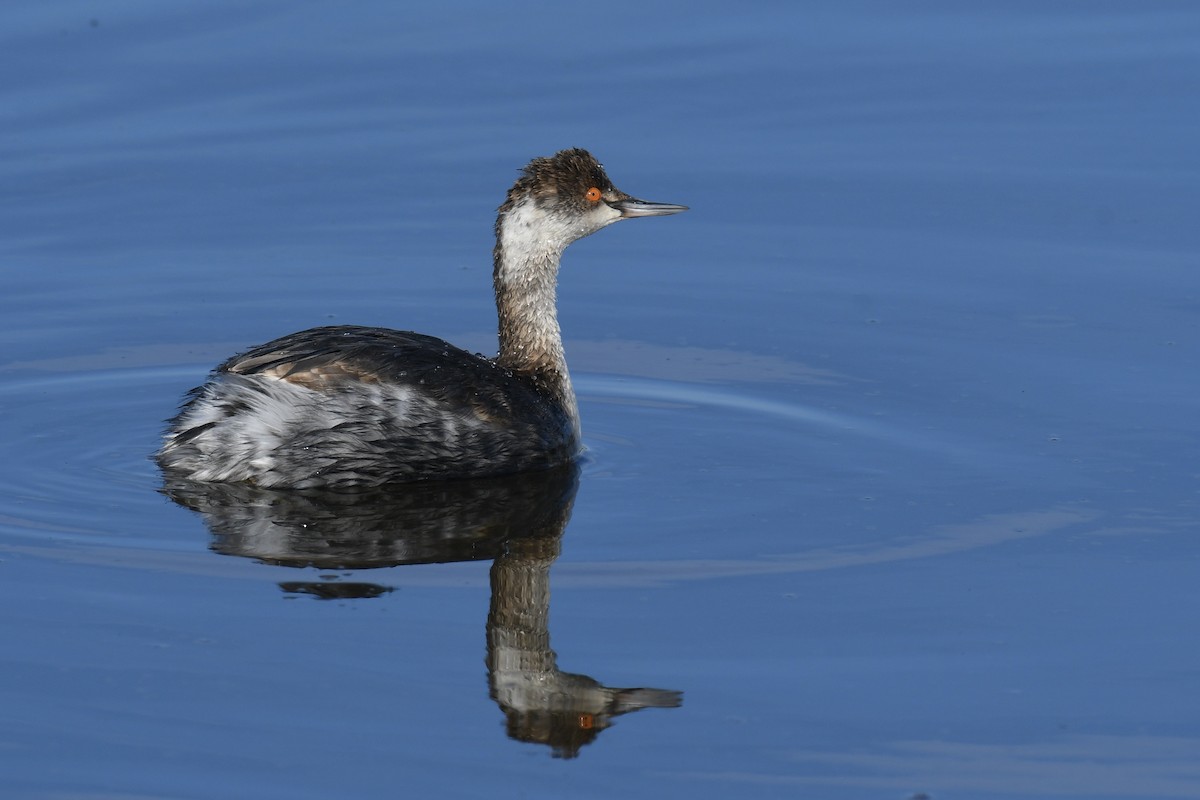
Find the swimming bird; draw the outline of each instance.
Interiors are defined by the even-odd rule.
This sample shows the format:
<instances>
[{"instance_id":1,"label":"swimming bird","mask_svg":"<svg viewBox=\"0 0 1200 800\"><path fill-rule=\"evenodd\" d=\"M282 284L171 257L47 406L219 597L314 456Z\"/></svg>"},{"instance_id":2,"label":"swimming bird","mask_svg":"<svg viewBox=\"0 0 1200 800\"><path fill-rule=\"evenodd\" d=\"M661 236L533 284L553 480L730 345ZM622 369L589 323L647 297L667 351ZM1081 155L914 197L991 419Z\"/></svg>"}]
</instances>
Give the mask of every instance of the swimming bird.
<instances>
[{"instance_id":1,"label":"swimming bird","mask_svg":"<svg viewBox=\"0 0 1200 800\"><path fill-rule=\"evenodd\" d=\"M584 149L571 149L530 161L507 194L496 219L493 282L499 325L499 353L494 359L470 353L434 336L375 327L335 326L313 328L270 341L224 361L194 390L170 423L156 461L170 475L198 481L243 482L267 488L319 488L346 489L406 481L463 479L544 469L574 461L582 450L578 407L568 371L557 314L556 289L561 256L569 244L622 219L677 214L687 206L639 200L615 188L599 162Z\"/></svg>"}]
</instances>

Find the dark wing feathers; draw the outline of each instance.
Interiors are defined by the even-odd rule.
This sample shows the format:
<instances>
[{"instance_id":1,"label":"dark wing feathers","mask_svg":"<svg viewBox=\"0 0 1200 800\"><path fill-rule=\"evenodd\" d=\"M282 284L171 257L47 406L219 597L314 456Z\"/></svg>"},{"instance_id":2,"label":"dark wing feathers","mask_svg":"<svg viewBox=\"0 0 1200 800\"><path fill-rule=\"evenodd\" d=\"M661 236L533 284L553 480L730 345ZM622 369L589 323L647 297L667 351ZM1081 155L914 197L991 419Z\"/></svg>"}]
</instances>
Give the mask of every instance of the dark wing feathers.
<instances>
[{"instance_id":1,"label":"dark wing feathers","mask_svg":"<svg viewBox=\"0 0 1200 800\"><path fill-rule=\"evenodd\" d=\"M229 359L217 368L218 373L269 375L320 391L334 391L363 383L384 383L411 386L428 398L462 410L470 409L482 419L502 419L519 406L539 417L542 410L549 411L531 379L513 373L481 355L472 354L433 336L404 331L358 326L328 326L295 333L258 346Z\"/></svg>"}]
</instances>

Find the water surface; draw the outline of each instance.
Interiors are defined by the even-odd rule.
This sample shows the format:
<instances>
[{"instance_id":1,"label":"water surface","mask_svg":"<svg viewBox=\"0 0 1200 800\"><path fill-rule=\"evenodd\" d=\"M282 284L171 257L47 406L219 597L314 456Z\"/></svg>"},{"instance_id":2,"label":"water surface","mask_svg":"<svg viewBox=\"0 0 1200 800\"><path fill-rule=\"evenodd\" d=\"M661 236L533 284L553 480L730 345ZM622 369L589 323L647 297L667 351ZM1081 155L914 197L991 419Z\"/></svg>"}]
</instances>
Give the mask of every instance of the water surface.
<instances>
[{"instance_id":1,"label":"water surface","mask_svg":"<svg viewBox=\"0 0 1200 800\"><path fill-rule=\"evenodd\" d=\"M170 6L134 0L102 6L67 2L2 12L5 119L0 144L0 556L0 794L28 798L425 796L943 798L1182 798L1200 795L1197 494L1198 202L1195 77L1200 71L1200 10L1174 3L669 4L589 7L279 3ZM562 277L560 309L589 451L579 476L382 498L351 505L165 486L148 457L182 394L228 353L292 330L336 322L423 330L485 353L494 347L489 261L494 210L523 162L571 145L592 149L624 191L693 208L677 218L623 224L570 248ZM558 686L558 707L532 707L531 679Z\"/></svg>"}]
</instances>

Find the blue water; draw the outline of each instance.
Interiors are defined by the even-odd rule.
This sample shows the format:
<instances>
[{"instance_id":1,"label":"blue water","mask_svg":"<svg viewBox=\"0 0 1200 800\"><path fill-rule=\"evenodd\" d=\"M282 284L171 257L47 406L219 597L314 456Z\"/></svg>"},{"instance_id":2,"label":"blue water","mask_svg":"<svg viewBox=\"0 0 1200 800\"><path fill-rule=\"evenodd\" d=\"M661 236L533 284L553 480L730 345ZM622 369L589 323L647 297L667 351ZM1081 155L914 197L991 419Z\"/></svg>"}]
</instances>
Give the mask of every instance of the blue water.
<instances>
[{"instance_id":1,"label":"blue water","mask_svg":"<svg viewBox=\"0 0 1200 800\"><path fill-rule=\"evenodd\" d=\"M0 796L17 798L432 797L1190 798L1200 796L1200 645L1191 634L1200 600L1198 428L1200 130L1200 7L1182 3L519 4L129 3L13 5L0 13L0 443ZM428 332L485 352L495 348L489 256L494 209L526 160L574 145L592 149L625 192L693 208L682 216L617 225L569 249L559 307L589 450L576 485L483 487L473 496L403 497L332 508L273 497L166 491L149 455L184 392L227 354L296 329L330 323L376 324ZM509 613L529 621L552 665L540 675L578 698L655 701L639 710L514 711Z\"/></svg>"}]
</instances>

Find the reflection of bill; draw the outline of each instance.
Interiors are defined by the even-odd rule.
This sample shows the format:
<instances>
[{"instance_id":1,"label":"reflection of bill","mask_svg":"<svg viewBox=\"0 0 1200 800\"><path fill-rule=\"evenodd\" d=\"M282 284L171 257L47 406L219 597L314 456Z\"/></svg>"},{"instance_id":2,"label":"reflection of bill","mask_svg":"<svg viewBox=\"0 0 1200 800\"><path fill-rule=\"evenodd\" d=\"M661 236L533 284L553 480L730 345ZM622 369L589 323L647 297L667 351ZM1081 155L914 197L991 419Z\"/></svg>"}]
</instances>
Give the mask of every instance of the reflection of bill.
<instances>
[{"instance_id":1,"label":"reflection of bill","mask_svg":"<svg viewBox=\"0 0 1200 800\"><path fill-rule=\"evenodd\" d=\"M212 550L278 565L340 570L492 559L491 594L487 631L487 659L490 693L506 715L508 734L516 740L548 744L556 757L574 757L619 715L649 707L668 708L681 705L681 693L667 690L607 688L588 676L559 672L549 638L549 569L560 553L562 535L569 519L578 483L578 468L572 467L489 479L441 483L425 482L352 493L267 491L243 485L168 480L163 493L203 516L212 534ZM334 581L280 583L288 594L305 594L324 599L380 596L391 590L374 583Z\"/></svg>"}]
</instances>

